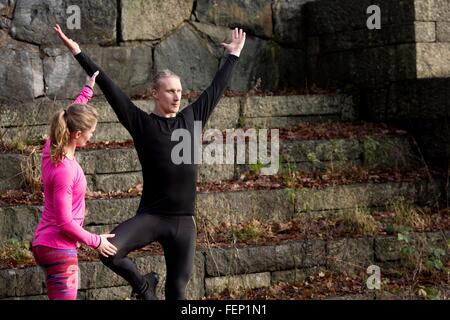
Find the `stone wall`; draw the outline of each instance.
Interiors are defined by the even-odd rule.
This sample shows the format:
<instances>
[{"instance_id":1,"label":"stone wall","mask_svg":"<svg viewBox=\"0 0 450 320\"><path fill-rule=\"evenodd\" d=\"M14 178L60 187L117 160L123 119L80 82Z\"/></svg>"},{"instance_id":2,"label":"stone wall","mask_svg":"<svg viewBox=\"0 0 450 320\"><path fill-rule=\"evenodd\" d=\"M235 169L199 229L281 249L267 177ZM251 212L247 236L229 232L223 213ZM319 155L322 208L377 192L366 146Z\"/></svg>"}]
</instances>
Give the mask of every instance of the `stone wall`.
<instances>
[{"instance_id":1,"label":"stone wall","mask_svg":"<svg viewBox=\"0 0 450 320\"><path fill-rule=\"evenodd\" d=\"M210 248L198 250L194 262L194 270L186 291L187 299L201 299L206 296L226 290L237 290L269 287L280 282L291 283L300 283L312 276L335 271L361 278L361 285L364 285L367 276L366 269L373 264L380 266L384 272L404 264L402 250L406 245L393 236L376 236L326 240L315 239L288 241L274 245L220 248ZM78 299L97 300L122 300L130 298L131 288L125 281L98 261L80 262L80 281ZM43 272L38 266L33 266L25 268L0 270L0 299L29 299L38 300L47 299ZM411 233L411 243L420 245L427 252L438 249L448 253L447 246L449 231L439 232ZM141 273L156 271L162 276L157 291L159 296L164 298L165 262L163 256L137 255L132 257Z\"/></svg>"},{"instance_id":2,"label":"stone wall","mask_svg":"<svg viewBox=\"0 0 450 320\"><path fill-rule=\"evenodd\" d=\"M74 39L130 96L143 95L149 87L155 70L169 68L181 76L184 89L188 91L205 89L212 79L224 53L219 43L229 41L229 29L235 27L243 27L248 35L247 43L230 86L231 90L246 91L253 87L259 77L263 88L274 89L305 84L305 49L301 26L301 8L306 1L274 0L249 1L245 0L220 1L214 0L58 0L0 0L0 98L7 101L28 101L45 96L51 99L72 99L84 82L84 72L59 41L52 28L58 22L70 38ZM73 12L66 11L73 4L80 8L80 29L67 27L67 21L73 21Z\"/></svg>"},{"instance_id":3,"label":"stone wall","mask_svg":"<svg viewBox=\"0 0 450 320\"><path fill-rule=\"evenodd\" d=\"M325 86L335 85L340 87L349 86L361 95L360 114L367 120L400 123L414 134L428 159L437 160L447 160L450 156L450 132L448 126L448 112L450 105L448 90L450 82L450 28L450 0L381 0L376 3L381 8L381 29L369 30L365 24L369 16L365 11L374 1L366 0L320 0L306 5L304 9L307 22L307 63L308 81Z\"/></svg>"}]
</instances>

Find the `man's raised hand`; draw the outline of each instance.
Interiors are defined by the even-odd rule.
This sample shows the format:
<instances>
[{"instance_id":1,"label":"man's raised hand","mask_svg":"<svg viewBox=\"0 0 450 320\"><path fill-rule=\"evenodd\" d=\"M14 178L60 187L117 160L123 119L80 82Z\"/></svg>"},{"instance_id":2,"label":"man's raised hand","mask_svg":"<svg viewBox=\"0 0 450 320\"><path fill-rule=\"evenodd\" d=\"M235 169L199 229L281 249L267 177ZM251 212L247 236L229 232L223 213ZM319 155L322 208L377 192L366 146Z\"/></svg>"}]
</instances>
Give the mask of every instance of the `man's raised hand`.
<instances>
[{"instance_id":1,"label":"man's raised hand","mask_svg":"<svg viewBox=\"0 0 450 320\"><path fill-rule=\"evenodd\" d=\"M240 53L244 46L246 37L246 33L241 29L235 28L235 29L231 31L231 39L232 39L231 43L227 44L228 43L221 43L221 46L225 48L229 53L239 57Z\"/></svg>"},{"instance_id":2,"label":"man's raised hand","mask_svg":"<svg viewBox=\"0 0 450 320\"><path fill-rule=\"evenodd\" d=\"M63 32L61 28L57 23L54 28L54 29L58 35L58 36L62 41L66 47L70 50L73 55L75 55L81 52L79 45L74 41L73 40L68 38Z\"/></svg>"}]
</instances>

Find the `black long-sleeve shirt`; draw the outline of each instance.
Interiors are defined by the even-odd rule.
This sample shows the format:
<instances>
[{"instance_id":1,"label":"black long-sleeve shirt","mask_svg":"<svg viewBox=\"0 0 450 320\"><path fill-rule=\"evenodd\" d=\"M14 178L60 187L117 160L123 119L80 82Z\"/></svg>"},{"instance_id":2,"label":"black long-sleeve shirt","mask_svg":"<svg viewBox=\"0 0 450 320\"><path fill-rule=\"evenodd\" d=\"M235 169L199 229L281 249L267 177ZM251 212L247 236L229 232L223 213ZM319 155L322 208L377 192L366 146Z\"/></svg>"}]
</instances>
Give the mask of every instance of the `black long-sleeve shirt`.
<instances>
[{"instance_id":1,"label":"black long-sleeve shirt","mask_svg":"<svg viewBox=\"0 0 450 320\"><path fill-rule=\"evenodd\" d=\"M238 56L226 55L210 86L200 95L198 99L189 105L172 118L165 118L152 113L148 113L138 108L124 92L85 54L82 52L74 56L90 77L96 70L100 71L96 81L121 123L128 131L133 139L142 168L143 180L143 191L138 212L173 215L194 215L195 207L196 185L198 168L194 161L194 145L201 145L201 141L194 144L194 121L202 121L202 126L204 126L229 83L234 67L238 60ZM185 129L190 133L191 157L190 163L174 164L171 158L172 149L181 141L171 141L172 132L177 129Z\"/></svg>"}]
</instances>

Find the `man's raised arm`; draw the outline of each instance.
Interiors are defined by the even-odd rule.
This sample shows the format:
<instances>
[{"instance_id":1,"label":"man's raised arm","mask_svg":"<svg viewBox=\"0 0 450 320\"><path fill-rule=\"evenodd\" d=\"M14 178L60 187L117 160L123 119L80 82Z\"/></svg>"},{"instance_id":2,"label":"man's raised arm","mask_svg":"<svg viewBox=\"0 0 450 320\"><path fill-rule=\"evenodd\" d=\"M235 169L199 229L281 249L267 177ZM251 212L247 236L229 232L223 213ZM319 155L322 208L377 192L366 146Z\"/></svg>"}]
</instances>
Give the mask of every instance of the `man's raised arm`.
<instances>
[{"instance_id":1,"label":"man's raised arm","mask_svg":"<svg viewBox=\"0 0 450 320\"><path fill-rule=\"evenodd\" d=\"M211 84L199 97L196 101L192 103L193 113L194 111L195 120L202 121L202 126L204 127L210 115L222 96L230 81L234 67L238 60L245 43L246 33L241 29L236 28L230 32L232 40L230 44L224 43L220 45L226 49L228 54L225 57Z\"/></svg>"},{"instance_id":2,"label":"man's raised arm","mask_svg":"<svg viewBox=\"0 0 450 320\"><path fill-rule=\"evenodd\" d=\"M137 127L135 124L140 113L145 113L134 105L131 100L107 75L103 70L99 67L83 52L81 50L78 44L64 34L59 25L55 25L54 29L64 44L74 56L89 76L93 76L95 72L99 71L99 74L96 80L98 85L104 94L107 100L113 109L121 123L130 133L133 137L132 129Z\"/></svg>"}]
</instances>

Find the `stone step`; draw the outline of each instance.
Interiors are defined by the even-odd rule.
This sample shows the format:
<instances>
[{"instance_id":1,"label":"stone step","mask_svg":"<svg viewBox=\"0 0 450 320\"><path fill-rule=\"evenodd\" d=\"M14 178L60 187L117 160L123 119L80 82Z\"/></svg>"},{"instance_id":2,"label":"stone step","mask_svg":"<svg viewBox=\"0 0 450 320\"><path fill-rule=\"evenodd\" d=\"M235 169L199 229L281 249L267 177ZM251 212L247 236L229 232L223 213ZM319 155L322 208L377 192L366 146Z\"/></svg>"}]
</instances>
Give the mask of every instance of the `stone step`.
<instances>
[{"instance_id":1,"label":"stone step","mask_svg":"<svg viewBox=\"0 0 450 320\"><path fill-rule=\"evenodd\" d=\"M320 272L335 272L361 276L362 286L367 282L365 271L369 265L377 264L382 268L385 261L391 265L402 266L402 248L405 244L393 236L378 235L371 237L355 237L332 239L291 240L272 244L244 246L239 248L232 246L225 248L199 248L194 261L193 273L187 288L187 299L201 299L211 294L222 292L226 289L232 290L268 287L279 282L296 284ZM129 299L132 290L126 282L98 261L79 261L80 273L79 298L93 300L99 299L118 300ZM44 275L41 269L35 265L22 268L0 270L0 299L46 299L46 291L44 283ZM157 272L162 276L157 291L160 297L164 298L163 290L166 272L164 257L143 252L132 254L131 258L136 264L140 273ZM448 253L447 242L450 236L450 230L431 232L414 232L409 235L412 242L420 241L426 250L440 249Z\"/></svg>"},{"instance_id":2,"label":"stone step","mask_svg":"<svg viewBox=\"0 0 450 320\"><path fill-rule=\"evenodd\" d=\"M290 128L295 127L304 122L316 123L332 121L352 121L357 118L356 113L351 96L339 95L306 95L304 96L268 96L263 99L260 97L248 97L242 104L242 111L241 126L248 128Z\"/></svg>"},{"instance_id":3,"label":"stone step","mask_svg":"<svg viewBox=\"0 0 450 320\"><path fill-rule=\"evenodd\" d=\"M206 223L212 226L217 226L224 222L234 224L242 223L253 220L274 221L283 222L307 214L323 214L332 213L338 210L345 210L358 208L384 207L392 201L401 201L412 204L423 205L429 205L434 204L442 187L437 183L419 180L415 182L411 181L378 183L358 183L325 187L321 189L314 188L288 189L268 189L256 190L198 193L196 203L196 217L198 224ZM99 199L86 200L86 207L87 211L84 225L93 231L102 232L135 215L140 199L139 197ZM12 238L22 241L31 240L43 206L39 205L10 205L0 207L0 241L5 241Z\"/></svg>"},{"instance_id":4,"label":"stone step","mask_svg":"<svg viewBox=\"0 0 450 320\"><path fill-rule=\"evenodd\" d=\"M208 122L207 127L222 130L240 127L265 127L288 128L306 121L322 121L326 119L341 120L356 120L352 98L346 95L329 95L277 96L223 97ZM11 143L19 141L25 143L32 141L39 140L48 133L48 125L51 115L56 111L67 107L73 101L69 100L57 100L53 101L47 98L40 98L32 102L24 103L18 107L16 103L0 101L0 128L4 143ZM119 123L116 116L105 99L95 98L89 103L99 111L99 122L92 142L109 141L123 141L130 140L131 136ZM147 112L151 112L154 107L153 100L135 100L135 104ZM184 98L181 105L185 106L190 102Z\"/></svg>"},{"instance_id":5,"label":"stone step","mask_svg":"<svg viewBox=\"0 0 450 320\"><path fill-rule=\"evenodd\" d=\"M411 168L418 165L419 161L409 142L407 135L353 138L310 140L280 140L280 151L281 169L277 172L281 173L289 169L303 172L308 174L317 171L350 169L355 166L363 166L367 168L385 168L396 169ZM93 150L77 150L77 158L87 177L89 189L93 191L109 192L114 191L126 191L142 183L141 167L134 147L124 148L113 148ZM40 181L40 152L31 156L9 153L0 154L0 163L2 163L2 171L0 175L0 190L17 189L24 187L31 176ZM243 164L210 164L202 163L199 168L199 182L211 182L228 181L236 179L259 167ZM235 144L234 158L236 163L237 148ZM250 159L246 156L246 163Z\"/></svg>"}]
</instances>

